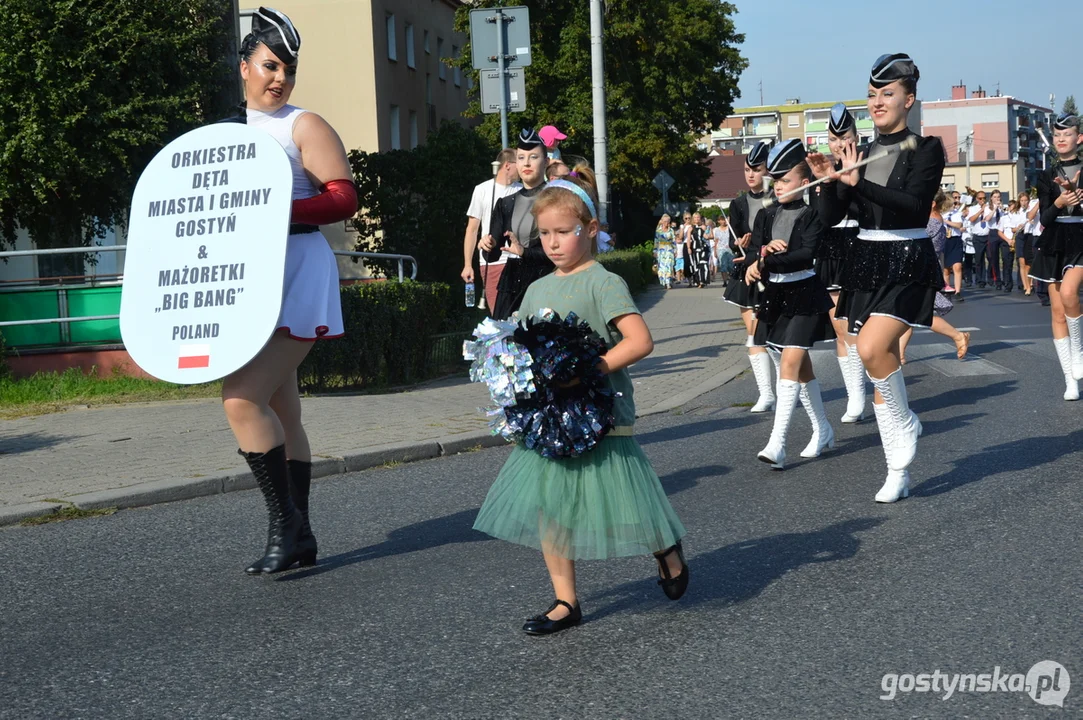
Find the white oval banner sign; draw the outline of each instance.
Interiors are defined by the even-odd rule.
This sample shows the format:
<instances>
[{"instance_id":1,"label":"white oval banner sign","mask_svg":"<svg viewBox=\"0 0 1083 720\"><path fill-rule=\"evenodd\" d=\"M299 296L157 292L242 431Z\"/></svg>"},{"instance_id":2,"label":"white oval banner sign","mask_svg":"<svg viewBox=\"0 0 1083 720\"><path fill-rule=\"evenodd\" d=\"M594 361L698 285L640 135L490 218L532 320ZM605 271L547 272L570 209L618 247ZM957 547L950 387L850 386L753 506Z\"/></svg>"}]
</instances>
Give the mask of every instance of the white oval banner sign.
<instances>
[{"instance_id":1,"label":"white oval banner sign","mask_svg":"<svg viewBox=\"0 0 1083 720\"><path fill-rule=\"evenodd\" d=\"M151 376L174 383L191 384L217 380L241 368L260 352L275 330L281 307L292 192L292 176L289 160L279 143L264 131L232 122L198 128L174 140L155 156L141 176L132 198L120 314L122 339L134 362Z\"/></svg>"}]
</instances>

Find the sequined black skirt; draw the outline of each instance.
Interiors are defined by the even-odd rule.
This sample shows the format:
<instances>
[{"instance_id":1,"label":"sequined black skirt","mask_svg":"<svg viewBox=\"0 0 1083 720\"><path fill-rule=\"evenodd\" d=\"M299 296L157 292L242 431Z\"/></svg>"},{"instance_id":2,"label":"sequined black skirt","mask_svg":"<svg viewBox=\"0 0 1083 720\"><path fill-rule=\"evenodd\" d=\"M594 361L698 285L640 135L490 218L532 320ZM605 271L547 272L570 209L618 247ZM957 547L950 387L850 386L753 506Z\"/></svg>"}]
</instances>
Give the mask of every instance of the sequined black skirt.
<instances>
[{"instance_id":1,"label":"sequined black skirt","mask_svg":"<svg viewBox=\"0 0 1083 720\"><path fill-rule=\"evenodd\" d=\"M856 334L869 318L875 315L891 317L913 326L931 327L936 293L943 286L943 275L931 239L923 238L918 240L876 241L854 240L836 311L836 318L848 320L848 332Z\"/></svg>"},{"instance_id":2,"label":"sequined black skirt","mask_svg":"<svg viewBox=\"0 0 1083 720\"><path fill-rule=\"evenodd\" d=\"M1072 255L1083 254L1083 223L1065 223L1057 222L1050 226L1045 228L1041 236L1041 244L1042 252L1052 256L1059 254L1068 256Z\"/></svg>"},{"instance_id":3,"label":"sequined black skirt","mask_svg":"<svg viewBox=\"0 0 1083 720\"><path fill-rule=\"evenodd\" d=\"M857 239L858 227L851 227L841 228L833 227L826 230L819 246L816 261L816 271L828 290L834 291L842 288L844 269L850 253L852 243Z\"/></svg>"},{"instance_id":4,"label":"sequined black skirt","mask_svg":"<svg viewBox=\"0 0 1083 720\"><path fill-rule=\"evenodd\" d=\"M808 316L826 313L835 306L819 275L804 280L782 283L767 283L765 292L762 294L757 316L761 323L774 324L784 317L791 318L802 315Z\"/></svg>"},{"instance_id":5,"label":"sequined black skirt","mask_svg":"<svg viewBox=\"0 0 1083 720\"><path fill-rule=\"evenodd\" d=\"M1065 269L1071 267L1083 267L1083 251L1072 254L1063 252L1052 255L1046 255L1044 243L1042 249L1034 252L1031 267L1028 274L1031 278L1045 282L1058 283L1063 279Z\"/></svg>"},{"instance_id":6,"label":"sequined black skirt","mask_svg":"<svg viewBox=\"0 0 1083 720\"><path fill-rule=\"evenodd\" d=\"M760 301L760 293L755 283L748 286L745 282L745 263L737 263L722 297L725 301L745 309L752 309L758 306Z\"/></svg>"},{"instance_id":7,"label":"sequined black skirt","mask_svg":"<svg viewBox=\"0 0 1083 720\"><path fill-rule=\"evenodd\" d=\"M754 344L758 346L771 346L779 349L790 348L812 349L816 343L834 339L836 335L827 312L817 314L809 315L780 316L775 323L769 324L762 322L758 323L754 337Z\"/></svg>"},{"instance_id":8,"label":"sequined black skirt","mask_svg":"<svg viewBox=\"0 0 1083 720\"><path fill-rule=\"evenodd\" d=\"M900 285L917 284L937 290L943 286L943 278L937 255L929 238L912 240L882 241L855 240L852 244L850 256L844 270L843 289L870 291L881 289L889 285Z\"/></svg>"}]
</instances>

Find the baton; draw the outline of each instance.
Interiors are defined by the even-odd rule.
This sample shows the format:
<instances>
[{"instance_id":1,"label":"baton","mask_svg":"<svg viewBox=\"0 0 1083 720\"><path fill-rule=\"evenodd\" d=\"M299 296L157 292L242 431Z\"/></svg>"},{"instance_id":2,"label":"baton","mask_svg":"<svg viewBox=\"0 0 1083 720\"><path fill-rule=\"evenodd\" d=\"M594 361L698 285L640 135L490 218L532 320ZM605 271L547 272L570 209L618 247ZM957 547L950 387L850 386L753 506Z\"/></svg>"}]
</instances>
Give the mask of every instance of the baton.
<instances>
[{"instance_id":1,"label":"baton","mask_svg":"<svg viewBox=\"0 0 1083 720\"><path fill-rule=\"evenodd\" d=\"M867 158L852 165L839 170L838 174L847 173L872 163L889 157L904 151L916 149L918 144L918 136L912 135L900 143L887 147L887 151L883 154ZM787 198L801 194L818 185L831 181L834 177L826 177L814 181L808 184L782 194L776 197L769 197L764 199L763 204L766 209L777 202L782 202Z\"/></svg>"}]
</instances>

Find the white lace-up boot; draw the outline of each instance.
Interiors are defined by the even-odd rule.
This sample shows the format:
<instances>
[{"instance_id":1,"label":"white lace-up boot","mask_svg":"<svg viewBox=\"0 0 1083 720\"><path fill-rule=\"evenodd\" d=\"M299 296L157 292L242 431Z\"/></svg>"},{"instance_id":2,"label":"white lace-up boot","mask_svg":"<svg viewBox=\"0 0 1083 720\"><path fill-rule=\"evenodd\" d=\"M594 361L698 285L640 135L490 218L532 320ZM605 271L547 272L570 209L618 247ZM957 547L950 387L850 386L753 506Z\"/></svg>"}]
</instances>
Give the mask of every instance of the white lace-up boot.
<instances>
[{"instance_id":1,"label":"white lace-up boot","mask_svg":"<svg viewBox=\"0 0 1083 720\"><path fill-rule=\"evenodd\" d=\"M1071 371L1072 377L1076 380L1083 380L1083 329L1081 329L1081 322L1083 322L1083 315L1073 318L1065 316L1069 333L1071 357Z\"/></svg>"},{"instance_id":2,"label":"white lace-up boot","mask_svg":"<svg viewBox=\"0 0 1083 720\"><path fill-rule=\"evenodd\" d=\"M884 405L890 413L891 442L884 445L889 469L900 471L905 470L913 460L916 454L916 443L922 432L922 427L917 415L909 409L904 377L901 368L882 379L869 378L884 399ZM878 424L884 417L877 408Z\"/></svg>"},{"instance_id":3,"label":"white lace-up boot","mask_svg":"<svg viewBox=\"0 0 1083 720\"><path fill-rule=\"evenodd\" d=\"M808 383L802 383L800 387L800 400L810 420L813 430L812 438L809 443L799 455L803 458L818 458L824 449L833 449L835 445L835 435L824 408L818 380L814 379Z\"/></svg>"},{"instance_id":4,"label":"white lace-up boot","mask_svg":"<svg viewBox=\"0 0 1083 720\"><path fill-rule=\"evenodd\" d=\"M791 417L798 400L800 385L797 381L780 380L778 385L777 398L773 428L768 444L758 455L759 460L771 464L774 469L780 470L784 469L786 441Z\"/></svg>"},{"instance_id":5,"label":"white lace-up boot","mask_svg":"<svg viewBox=\"0 0 1083 720\"><path fill-rule=\"evenodd\" d=\"M759 392L758 402L751 409L751 413L762 413L771 411L774 407L776 402L776 396L772 374L771 360L765 351L764 353L750 354L749 358Z\"/></svg>"},{"instance_id":6,"label":"white lace-up boot","mask_svg":"<svg viewBox=\"0 0 1083 720\"><path fill-rule=\"evenodd\" d=\"M1065 378L1066 388L1063 398L1067 401L1075 401L1080 399L1079 385L1078 381L1074 378L1073 373L1070 338L1061 338L1059 339L1054 339L1054 343L1059 361Z\"/></svg>"},{"instance_id":7,"label":"white lace-up boot","mask_svg":"<svg viewBox=\"0 0 1083 720\"><path fill-rule=\"evenodd\" d=\"M847 410L841 419L842 423L848 424L860 422L865 418L866 396L866 377L864 368L855 344L847 346L847 356L838 358L839 363L847 393Z\"/></svg>"}]
</instances>

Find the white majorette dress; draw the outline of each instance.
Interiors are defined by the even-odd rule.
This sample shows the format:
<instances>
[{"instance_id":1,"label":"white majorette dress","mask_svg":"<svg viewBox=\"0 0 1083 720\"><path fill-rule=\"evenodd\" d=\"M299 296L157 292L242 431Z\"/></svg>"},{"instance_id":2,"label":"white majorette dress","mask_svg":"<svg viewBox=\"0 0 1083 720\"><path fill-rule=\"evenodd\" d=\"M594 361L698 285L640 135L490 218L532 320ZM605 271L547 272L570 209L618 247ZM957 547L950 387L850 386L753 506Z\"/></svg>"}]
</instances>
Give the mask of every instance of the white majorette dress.
<instances>
[{"instance_id":1,"label":"white majorette dress","mask_svg":"<svg viewBox=\"0 0 1083 720\"><path fill-rule=\"evenodd\" d=\"M288 240L282 306L276 330L286 330L293 339L311 341L341 337L344 333L339 286L338 266L331 248L317 226L292 224ZM301 153L293 139L293 129L297 120L308 111L288 104L271 114L247 108L247 125L266 131L279 142L289 158L293 179L292 200L306 199L320 194L302 166Z\"/></svg>"}]
</instances>

